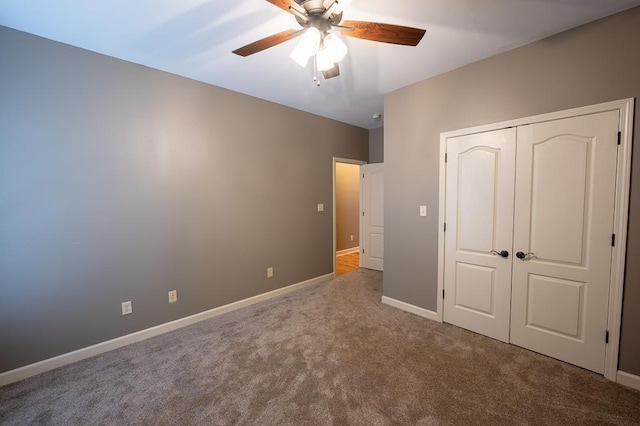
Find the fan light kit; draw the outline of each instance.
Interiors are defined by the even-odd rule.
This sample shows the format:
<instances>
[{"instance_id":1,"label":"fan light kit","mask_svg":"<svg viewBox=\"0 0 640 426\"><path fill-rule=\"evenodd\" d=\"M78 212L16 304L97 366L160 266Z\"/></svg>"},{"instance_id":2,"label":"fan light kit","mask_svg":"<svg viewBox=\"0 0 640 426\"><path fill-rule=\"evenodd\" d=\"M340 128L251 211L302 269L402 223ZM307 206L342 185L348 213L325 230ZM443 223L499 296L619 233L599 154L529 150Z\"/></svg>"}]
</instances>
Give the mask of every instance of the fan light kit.
<instances>
[{"instance_id":1,"label":"fan light kit","mask_svg":"<svg viewBox=\"0 0 640 426\"><path fill-rule=\"evenodd\" d=\"M300 66L305 67L312 57L314 73L314 81L320 86L319 71L326 79L337 77L340 73L338 63L344 59L348 51L347 47L333 31L339 30L341 35L380 42L410 46L416 46L420 42L426 31L421 29L388 24L360 21L346 21L341 24L343 13L337 0L266 0L270 3L294 15L302 29L291 29L262 39L233 51L234 53L245 57L295 38L301 36L297 45L289 56Z\"/></svg>"}]
</instances>

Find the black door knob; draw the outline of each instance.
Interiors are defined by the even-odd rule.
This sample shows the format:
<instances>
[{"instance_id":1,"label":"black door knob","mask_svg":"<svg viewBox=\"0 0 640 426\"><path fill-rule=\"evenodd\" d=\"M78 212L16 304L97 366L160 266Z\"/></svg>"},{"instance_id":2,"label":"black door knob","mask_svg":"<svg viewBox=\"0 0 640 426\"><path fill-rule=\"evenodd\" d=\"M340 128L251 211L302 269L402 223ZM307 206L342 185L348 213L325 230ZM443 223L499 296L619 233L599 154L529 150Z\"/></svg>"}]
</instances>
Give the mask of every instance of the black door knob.
<instances>
[{"instance_id":1,"label":"black door knob","mask_svg":"<svg viewBox=\"0 0 640 426\"><path fill-rule=\"evenodd\" d=\"M509 252L507 250L503 250L500 252L500 256L502 256L504 258L508 258L509 256Z\"/></svg>"},{"instance_id":2,"label":"black door knob","mask_svg":"<svg viewBox=\"0 0 640 426\"><path fill-rule=\"evenodd\" d=\"M519 251L516 253L516 257L519 259L523 259L527 256L526 255L524 252L520 251Z\"/></svg>"}]
</instances>

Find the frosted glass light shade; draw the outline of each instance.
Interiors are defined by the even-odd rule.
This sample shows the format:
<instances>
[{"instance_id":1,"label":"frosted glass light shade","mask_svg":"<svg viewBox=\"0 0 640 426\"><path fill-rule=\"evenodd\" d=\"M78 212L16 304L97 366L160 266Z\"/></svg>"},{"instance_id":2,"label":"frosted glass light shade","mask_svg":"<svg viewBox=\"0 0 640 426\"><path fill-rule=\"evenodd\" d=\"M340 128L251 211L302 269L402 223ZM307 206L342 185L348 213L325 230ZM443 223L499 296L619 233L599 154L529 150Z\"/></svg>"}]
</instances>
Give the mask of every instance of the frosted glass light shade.
<instances>
[{"instance_id":1,"label":"frosted glass light shade","mask_svg":"<svg viewBox=\"0 0 640 426\"><path fill-rule=\"evenodd\" d=\"M298 64L303 67L306 67L309 58L317 53L320 47L321 35L320 31L314 27L310 27L305 31L295 49L291 52L290 57Z\"/></svg>"},{"instance_id":2,"label":"frosted glass light shade","mask_svg":"<svg viewBox=\"0 0 640 426\"><path fill-rule=\"evenodd\" d=\"M347 46L335 35L330 33L325 36L323 43L325 49L328 53L333 63L337 63L344 59L348 51Z\"/></svg>"},{"instance_id":3,"label":"frosted glass light shade","mask_svg":"<svg viewBox=\"0 0 640 426\"><path fill-rule=\"evenodd\" d=\"M331 59L330 55L326 48L322 48L316 53L317 61L317 65L318 71L326 71L334 67L334 63Z\"/></svg>"}]
</instances>

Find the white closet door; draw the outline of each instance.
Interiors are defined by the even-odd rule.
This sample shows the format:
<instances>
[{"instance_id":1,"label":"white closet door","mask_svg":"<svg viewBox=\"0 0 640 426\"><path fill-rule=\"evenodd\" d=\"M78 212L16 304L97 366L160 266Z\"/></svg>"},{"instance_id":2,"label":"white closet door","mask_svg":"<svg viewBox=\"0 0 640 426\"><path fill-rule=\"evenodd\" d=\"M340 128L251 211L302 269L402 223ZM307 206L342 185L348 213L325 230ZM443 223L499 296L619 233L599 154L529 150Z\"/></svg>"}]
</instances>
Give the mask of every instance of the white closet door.
<instances>
[{"instance_id":1,"label":"white closet door","mask_svg":"<svg viewBox=\"0 0 640 426\"><path fill-rule=\"evenodd\" d=\"M384 253L384 163L376 163L361 166L361 170L363 174L362 195L362 207L363 211L362 230L362 267L376 270L383 271Z\"/></svg>"},{"instance_id":2,"label":"white closet door","mask_svg":"<svg viewBox=\"0 0 640 426\"><path fill-rule=\"evenodd\" d=\"M446 207L445 278L444 321L507 342L509 337L514 184L515 144L516 129L505 129L496 131L452 138L447 141ZM491 252L508 251L505 257Z\"/></svg>"},{"instance_id":3,"label":"white closet door","mask_svg":"<svg viewBox=\"0 0 640 426\"><path fill-rule=\"evenodd\" d=\"M617 150L618 110L518 127L517 139L516 188L513 249L521 255L514 253L511 316L511 342L515 344L600 373L604 373L605 339L610 277Z\"/></svg>"}]
</instances>

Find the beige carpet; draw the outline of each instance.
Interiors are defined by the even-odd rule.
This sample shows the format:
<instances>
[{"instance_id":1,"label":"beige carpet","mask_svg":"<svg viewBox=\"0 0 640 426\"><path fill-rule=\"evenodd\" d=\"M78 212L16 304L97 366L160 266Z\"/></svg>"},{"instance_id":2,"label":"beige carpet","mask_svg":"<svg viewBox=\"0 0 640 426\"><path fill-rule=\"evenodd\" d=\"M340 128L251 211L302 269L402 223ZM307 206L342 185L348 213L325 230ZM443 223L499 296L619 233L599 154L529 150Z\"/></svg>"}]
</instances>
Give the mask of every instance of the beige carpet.
<instances>
[{"instance_id":1,"label":"beige carpet","mask_svg":"<svg viewBox=\"0 0 640 426\"><path fill-rule=\"evenodd\" d=\"M0 425L51 424L55 425L134 424L189 425L193 424L302 425L379 425L556 424L567 425L640 424L640 393L612 383L591 372L451 326L430 321L381 304L381 272L357 270L323 284L225 315L1 388L0 393Z\"/></svg>"}]
</instances>

